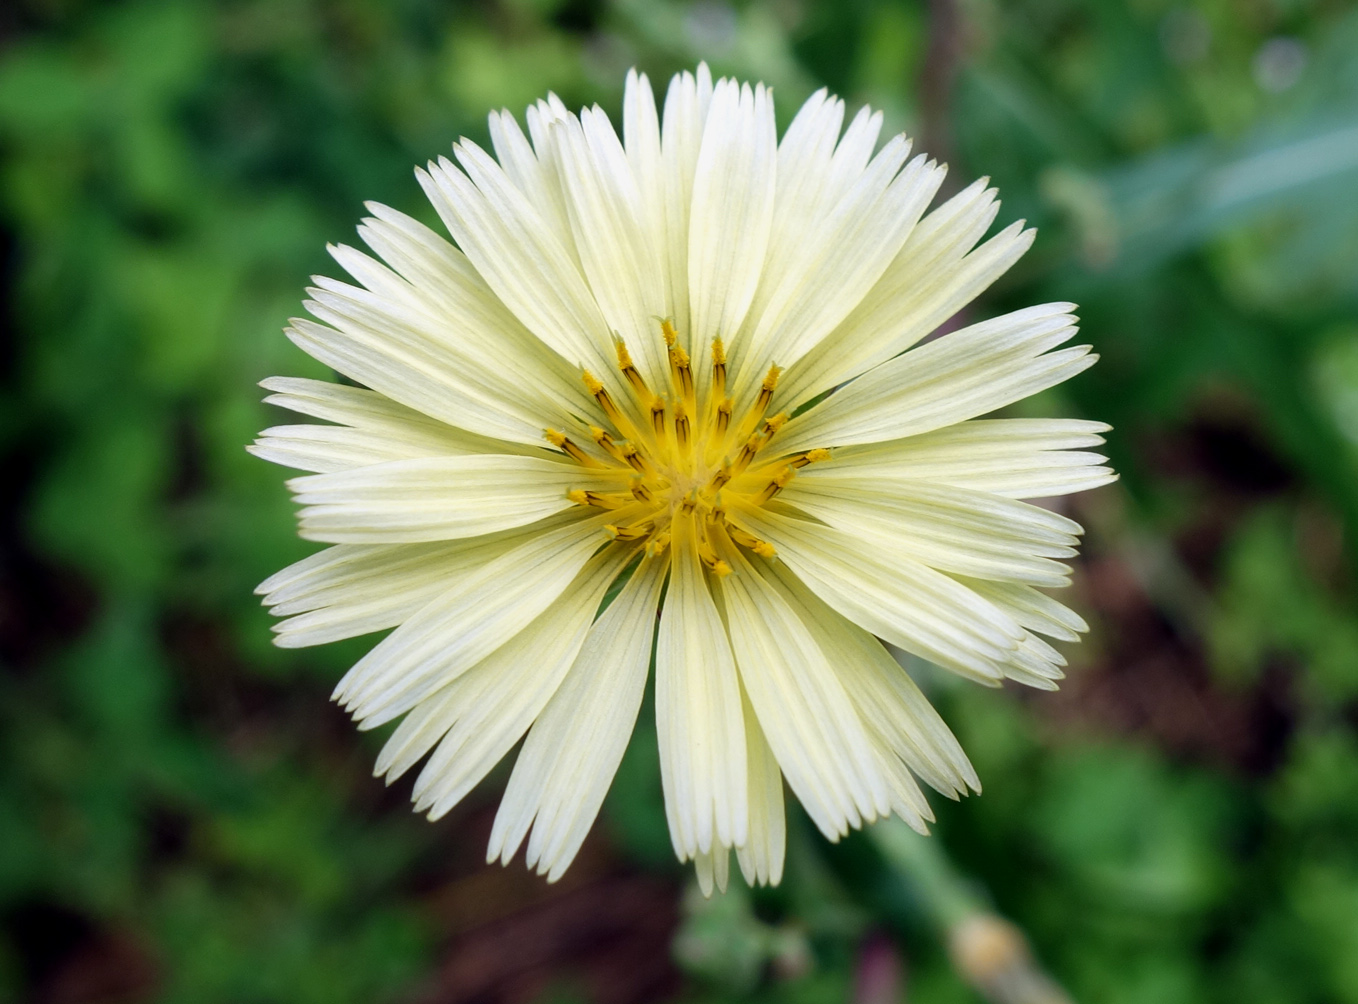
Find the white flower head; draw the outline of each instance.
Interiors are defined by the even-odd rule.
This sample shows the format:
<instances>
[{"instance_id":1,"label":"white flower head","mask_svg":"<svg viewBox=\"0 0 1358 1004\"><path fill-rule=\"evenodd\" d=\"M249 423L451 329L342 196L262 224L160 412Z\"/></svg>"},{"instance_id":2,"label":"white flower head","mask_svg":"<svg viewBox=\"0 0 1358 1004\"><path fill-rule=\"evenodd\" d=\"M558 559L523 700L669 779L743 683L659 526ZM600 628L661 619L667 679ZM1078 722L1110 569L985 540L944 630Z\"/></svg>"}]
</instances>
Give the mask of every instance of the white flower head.
<instances>
[{"instance_id":1,"label":"white flower head","mask_svg":"<svg viewBox=\"0 0 1358 1004\"><path fill-rule=\"evenodd\" d=\"M444 815L523 738L487 854L507 863L526 842L527 863L554 881L570 863L594 821L638 716L652 659L665 807L676 854L695 863L704 890L726 885L731 848L748 882L777 883L784 859L783 779L828 839L894 812L921 832L932 815L916 778L952 798L980 784L959 744L879 639L987 685L1010 679L1051 690L1064 659L1042 637L1073 641L1085 623L1037 588L1066 585L1081 527L1020 499L1076 492L1114 478L1093 448L1107 426L1079 420L978 419L1091 366L1089 346L1063 347L1077 331L1071 303L1044 304L978 323L913 348L1005 271L1032 242L1019 223L978 244L997 214L995 192L979 181L926 214L945 172L898 135L876 150L882 115L863 110L844 129L844 102L818 91L778 140L769 90L711 77L705 67L673 78L660 115L645 75L628 74L622 140L598 107L572 115L554 95L527 110L527 136L507 111L489 116L495 157L466 140L417 177L453 240L376 203L358 231L374 254L331 248L355 284L319 277L289 335L304 350L367 389L304 379L268 379L269 402L333 424L282 425L263 432L255 453L312 474L293 479L302 536L333 545L261 585L282 646L304 646L395 628L348 672L334 694L365 729L400 719L376 766L391 781L429 755L413 789L417 810Z\"/></svg>"}]
</instances>

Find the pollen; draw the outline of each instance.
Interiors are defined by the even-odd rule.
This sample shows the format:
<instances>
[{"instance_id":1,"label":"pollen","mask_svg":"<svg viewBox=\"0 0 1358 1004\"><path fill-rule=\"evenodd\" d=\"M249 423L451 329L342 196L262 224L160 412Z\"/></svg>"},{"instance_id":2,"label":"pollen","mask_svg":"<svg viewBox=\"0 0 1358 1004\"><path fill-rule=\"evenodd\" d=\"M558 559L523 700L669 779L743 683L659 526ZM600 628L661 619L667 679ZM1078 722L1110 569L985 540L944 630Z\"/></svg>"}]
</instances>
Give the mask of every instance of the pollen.
<instances>
[{"instance_id":1,"label":"pollen","mask_svg":"<svg viewBox=\"0 0 1358 1004\"><path fill-rule=\"evenodd\" d=\"M568 501L593 511L616 510L618 519L603 529L611 540L634 545L652 558L665 554L673 541L690 549L710 575L720 578L737 572L736 552L765 561L776 558L775 547L741 527L741 516L771 504L803 467L831 460L829 449L779 451L777 438L789 419L788 411L774 411L781 369L775 364L739 407L728 384L728 354L721 338L712 339L707 372L696 367L684 338L671 319L659 319L655 336L663 345L661 357L667 364L659 383L647 381L636 364L630 347L619 336L614 343L620 380L610 383L617 397L592 372L582 371L583 383L606 417L607 425L588 425L574 440L564 432L547 430L547 441L594 476L611 471L619 476L617 491L571 489Z\"/></svg>"}]
</instances>

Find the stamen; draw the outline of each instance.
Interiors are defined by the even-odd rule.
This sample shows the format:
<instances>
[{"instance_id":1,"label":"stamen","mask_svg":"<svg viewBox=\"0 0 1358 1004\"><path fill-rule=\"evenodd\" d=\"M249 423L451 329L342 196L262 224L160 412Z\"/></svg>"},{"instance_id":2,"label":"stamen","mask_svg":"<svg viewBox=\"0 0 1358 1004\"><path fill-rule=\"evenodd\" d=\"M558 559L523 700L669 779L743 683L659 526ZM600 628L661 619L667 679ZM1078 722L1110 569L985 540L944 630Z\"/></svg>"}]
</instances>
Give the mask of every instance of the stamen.
<instances>
[{"instance_id":1,"label":"stamen","mask_svg":"<svg viewBox=\"0 0 1358 1004\"><path fill-rule=\"evenodd\" d=\"M653 521L648 520L641 523L628 526L620 526L611 524L604 526L605 530L614 541L630 541L639 540L649 535L654 529Z\"/></svg>"},{"instance_id":2,"label":"stamen","mask_svg":"<svg viewBox=\"0 0 1358 1004\"><path fill-rule=\"evenodd\" d=\"M654 471L635 445L629 442L621 445L622 460L643 475L653 475Z\"/></svg>"},{"instance_id":3,"label":"stamen","mask_svg":"<svg viewBox=\"0 0 1358 1004\"><path fill-rule=\"evenodd\" d=\"M764 443L764 436L757 434L749 438L731 466L733 477L743 473Z\"/></svg>"},{"instance_id":4,"label":"stamen","mask_svg":"<svg viewBox=\"0 0 1358 1004\"><path fill-rule=\"evenodd\" d=\"M764 425L764 435L766 440L774 435L789 420L789 416L787 412L781 412L767 419Z\"/></svg>"},{"instance_id":5,"label":"stamen","mask_svg":"<svg viewBox=\"0 0 1358 1004\"><path fill-rule=\"evenodd\" d=\"M634 498L630 495L623 495L619 493L603 493L581 490L572 490L567 493L568 499L577 505L590 506L608 510L621 508L634 503Z\"/></svg>"},{"instance_id":6,"label":"stamen","mask_svg":"<svg viewBox=\"0 0 1358 1004\"><path fill-rule=\"evenodd\" d=\"M665 430L665 402L658 396L654 396L649 405L652 428L658 441L663 441Z\"/></svg>"},{"instance_id":7,"label":"stamen","mask_svg":"<svg viewBox=\"0 0 1358 1004\"><path fill-rule=\"evenodd\" d=\"M615 347L617 355L619 368L640 399L645 400L650 392L641 375L636 368L624 341L620 337L615 339Z\"/></svg>"},{"instance_id":8,"label":"stamen","mask_svg":"<svg viewBox=\"0 0 1358 1004\"><path fill-rule=\"evenodd\" d=\"M659 319L670 366L671 390L658 393L648 387L622 337L614 337L619 369L628 384L625 416L603 384L588 371L583 372L584 384L609 419L605 426L588 426L598 452L588 454L562 432L547 429L547 439L582 465L620 472L617 463L634 472L625 490L601 491L574 489L566 493L572 503L604 511L617 510L614 523L604 527L610 539L644 547L650 559L664 554L672 544L673 521L691 519L695 542L702 565L715 577L733 574L733 546L770 560L778 554L773 545L730 523L722 498L730 483L759 484L768 479L762 488L740 490L741 505L761 506L776 497L803 466L830 459L830 450L814 449L780 457L771 449L769 461L758 457L790 420L786 411L768 415L782 370L771 365L751 407L736 418L734 398L727 396L728 360L723 339L713 338L711 390L697 401L691 360L671 319ZM733 444L741 444L732 457Z\"/></svg>"},{"instance_id":9,"label":"stamen","mask_svg":"<svg viewBox=\"0 0 1358 1004\"><path fill-rule=\"evenodd\" d=\"M772 365L764 380L759 395L756 401L754 410L762 417L771 401L778 382L781 369L776 365Z\"/></svg>"},{"instance_id":10,"label":"stamen","mask_svg":"<svg viewBox=\"0 0 1358 1004\"><path fill-rule=\"evenodd\" d=\"M831 459L831 454L828 449L818 448L801 454L796 455L788 460L788 465L796 470L815 462L821 462Z\"/></svg>"},{"instance_id":11,"label":"stamen","mask_svg":"<svg viewBox=\"0 0 1358 1004\"><path fill-rule=\"evenodd\" d=\"M754 500L755 504L761 505L768 502L782 490L788 484L795 474L794 470L789 466L780 471Z\"/></svg>"},{"instance_id":12,"label":"stamen","mask_svg":"<svg viewBox=\"0 0 1358 1004\"><path fill-rule=\"evenodd\" d=\"M765 541L729 523L724 528L734 542L765 558L772 558L777 554L774 547Z\"/></svg>"},{"instance_id":13,"label":"stamen","mask_svg":"<svg viewBox=\"0 0 1358 1004\"><path fill-rule=\"evenodd\" d=\"M729 427L734 403L732 398L726 396L717 407L715 427L717 437L724 437Z\"/></svg>"},{"instance_id":14,"label":"stamen","mask_svg":"<svg viewBox=\"0 0 1358 1004\"><path fill-rule=\"evenodd\" d=\"M603 384L588 371L584 369L583 377L587 390L596 399L614 427L620 434L628 438L638 438L636 426L625 416L621 412Z\"/></svg>"},{"instance_id":15,"label":"stamen","mask_svg":"<svg viewBox=\"0 0 1358 1004\"><path fill-rule=\"evenodd\" d=\"M546 429L544 433L546 439L555 446L582 465L596 468L606 466L599 461L585 453L582 449L562 433L553 429Z\"/></svg>"},{"instance_id":16,"label":"stamen","mask_svg":"<svg viewBox=\"0 0 1358 1004\"><path fill-rule=\"evenodd\" d=\"M704 534L699 536L697 542L699 558L711 571L719 577L724 577L730 574L732 570L728 563L720 558Z\"/></svg>"},{"instance_id":17,"label":"stamen","mask_svg":"<svg viewBox=\"0 0 1358 1004\"><path fill-rule=\"evenodd\" d=\"M670 346L669 356L675 387L683 399L691 403L694 401L694 385L689 354L678 344Z\"/></svg>"},{"instance_id":18,"label":"stamen","mask_svg":"<svg viewBox=\"0 0 1358 1004\"><path fill-rule=\"evenodd\" d=\"M736 439L739 441L748 437L757 429L766 412L778 382L780 368L774 364L770 369L762 385L754 406L742 421Z\"/></svg>"},{"instance_id":19,"label":"stamen","mask_svg":"<svg viewBox=\"0 0 1358 1004\"><path fill-rule=\"evenodd\" d=\"M709 482L708 489L714 492L718 491L728 483L734 475L730 461L724 461L721 467Z\"/></svg>"},{"instance_id":20,"label":"stamen","mask_svg":"<svg viewBox=\"0 0 1358 1004\"><path fill-rule=\"evenodd\" d=\"M677 402L675 406L675 418L674 422L675 440L679 450L686 454L689 447L690 427L689 418L682 402Z\"/></svg>"},{"instance_id":21,"label":"stamen","mask_svg":"<svg viewBox=\"0 0 1358 1004\"><path fill-rule=\"evenodd\" d=\"M591 436L602 449L617 460L625 462L623 450L613 439L608 432L600 427L591 425L590 430Z\"/></svg>"},{"instance_id":22,"label":"stamen","mask_svg":"<svg viewBox=\"0 0 1358 1004\"><path fill-rule=\"evenodd\" d=\"M646 553L648 557L654 558L660 556L667 548L670 542L671 536L667 530L658 534L647 543L646 548Z\"/></svg>"}]
</instances>

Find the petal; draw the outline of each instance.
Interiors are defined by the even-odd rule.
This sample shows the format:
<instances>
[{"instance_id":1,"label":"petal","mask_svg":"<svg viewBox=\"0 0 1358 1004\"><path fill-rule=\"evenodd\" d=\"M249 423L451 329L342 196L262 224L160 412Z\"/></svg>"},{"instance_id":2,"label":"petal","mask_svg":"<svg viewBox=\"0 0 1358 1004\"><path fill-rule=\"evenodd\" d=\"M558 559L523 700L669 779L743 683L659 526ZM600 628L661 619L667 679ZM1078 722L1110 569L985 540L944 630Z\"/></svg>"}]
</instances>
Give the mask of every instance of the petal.
<instances>
[{"instance_id":1,"label":"petal","mask_svg":"<svg viewBox=\"0 0 1358 1004\"><path fill-rule=\"evenodd\" d=\"M474 571L413 616L356 663L337 686L333 697L371 728L408 711L498 649L556 601L600 544L605 515L572 521L537 535Z\"/></svg>"},{"instance_id":2,"label":"petal","mask_svg":"<svg viewBox=\"0 0 1358 1004\"><path fill-rule=\"evenodd\" d=\"M710 850L701 851L694 855L695 872L701 894L709 898L715 889L725 894L728 885L730 861L730 848L714 841Z\"/></svg>"},{"instance_id":3,"label":"petal","mask_svg":"<svg viewBox=\"0 0 1358 1004\"><path fill-rule=\"evenodd\" d=\"M835 331L789 370L782 388L791 408L908 349L976 297L1016 261L1032 243L1034 231L1023 231L1021 223L1011 226L978 248L971 250L989 227L999 208L984 178L921 219L881 278Z\"/></svg>"},{"instance_id":4,"label":"petal","mask_svg":"<svg viewBox=\"0 0 1358 1004\"><path fill-rule=\"evenodd\" d=\"M1076 613L1054 599L1031 587L1017 583L976 580L959 577L959 580L1005 612L1023 627L1056 640L1073 642L1079 640L1079 635L1089 631L1089 625Z\"/></svg>"},{"instance_id":5,"label":"petal","mask_svg":"<svg viewBox=\"0 0 1358 1004\"><path fill-rule=\"evenodd\" d=\"M518 741L553 695L581 648L603 595L630 556L626 548L610 547L590 561L556 602L494 653L415 708L395 731L379 757L376 772L395 780L437 742L438 747L415 782L413 794L418 812L427 810L432 820L447 814Z\"/></svg>"},{"instance_id":6,"label":"petal","mask_svg":"<svg viewBox=\"0 0 1358 1004\"><path fill-rule=\"evenodd\" d=\"M983 578L1015 580L1058 588L1068 582L1069 567L1054 559L1075 556L1080 525L1045 509L996 495L894 478L869 478L852 471L841 477L797 478L784 489L779 498L826 523L870 542L886 556L899 554L941 570Z\"/></svg>"},{"instance_id":7,"label":"petal","mask_svg":"<svg viewBox=\"0 0 1358 1004\"><path fill-rule=\"evenodd\" d=\"M320 473L411 457L496 453L547 455L539 442L534 448L481 436L431 418L367 389L311 379L275 377L261 381L261 386L272 392L263 402L340 425L282 425L265 430L250 451L270 461Z\"/></svg>"},{"instance_id":8,"label":"petal","mask_svg":"<svg viewBox=\"0 0 1358 1004\"><path fill-rule=\"evenodd\" d=\"M355 249L341 246L330 248L335 258L370 288L362 288L322 276L313 277L317 286L307 289L312 298L304 303L310 313L351 341L424 366L477 406L457 424L494 434L501 435L487 422L526 422L530 430L543 424L543 415L557 415L562 401L572 407L584 397L563 377L563 362L525 332L515 339L515 329L522 329L485 290L470 290L459 304L453 281L441 282L443 296L424 296L421 289Z\"/></svg>"},{"instance_id":9,"label":"petal","mask_svg":"<svg viewBox=\"0 0 1358 1004\"><path fill-rule=\"evenodd\" d=\"M448 355L419 334L380 324L374 317L372 325L351 322L313 300L308 309L333 319L342 327L333 327L294 317L285 333L299 348L339 372L408 407L446 423L480 435L525 444L540 444L543 427L551 422L520 406L533 404L531 396L514 400L499 398L471 386L452 363Z\"/></svg>"},{"instance_id":10,"label":"petal","mask_svg":"<svg viewBox=\"0 0 1358 1004\"><path fill-rule=\"evenodd\" d=\"M646 558L591 630L569 674L533 726L516 763L492 830L487 859L509 863L532 825L526 856L528 865L555 882L571 863L595 820L631 736L643 698L656 628L656 615L666 568L661 560Z\"/></svg>"},{"instance_id":11,"label":"petal","mask_svg":"<svg viewBox=\"0 0 1358 1004\"><path fill-rule=\"evenodd\" d=\"M683 300L685 317L687 313L687 285L680 287L683 295L678 297L673 283L676 266L671 259L676 256L686 258L687 243L686 222L683 240L672 241L668 230L666 180L670 166L665 162L660 125L653 93L647 76L633 70L628 73L624 97L623 126L626 157L640 200L638 224L644 240L655 256L659 271L656 279L658 294L664 305L659 315L678 319L678 300ZM653 327L649 336L656 337ZM694 131L700 136L700 127Z\"/></svg>"},{"instance_id":12,"label":"petal","mask_svg":"<svg viewBox=\"0 0 1358 1004\"><path fill-rule=\"evenodd\" d=\"M528 109L528 120L535 125L534 133L541 141L541 149L534 149L511 113L504 111L489 114L488 127L496 157L509 180L538 212L564 250L573 258L575 251L556 160L555 144L547 139L548 123L557 120L557 115L545 102Z\"/></svg>"},{"instance_id":13,"label":"petal","mask_svg":"<svg viewBox=\"0 0 1358 1004\"><path fill-rule=\"evenodd\" d=\"M837 449L832 464L809 468L802 473L806 478L837 480L852 472L871 478L891 478L930 482L1018 498L1041 498L1085 490L1117 479L1101 455L1080 449L1101 444L1107 424L1067 419L1001 419L967 421L908 438Z\"/></svg>"},{"instance_id":14,"label":"petal","mask_svg":"<svg viewBox=\"0 0 1358 1004\"><path fill-rule=\"evenodd\" d=\"M677 519L673 525L671 579L659 629L656 660L656 715L663 787L672 838L681 861L712 849L713 841L728 847L745 843L748 832L746 750L736 669L727 636L700 565L691 519Z\"/></svg>"},{"instance_id":15,"label":"petal","mask_svg":"<svg viewBox=\"0 0 1358 1004\"><path fill-rule=\"evenodd\" d=\"M1071 338L1077 330L1068 304L1060 303L1028 308L964 328L879 365L787 424L774 442L780 451L843 446L897 439L926 432L990 412L1066 380L1097 361L1087 345L1048 352Z\"/></svg>"},{"instance_id":16,"label":"petal","mask_svg":"<svg viewBox=\"0 0 1358 1004\"><path fill-rule=\"evenodd\" d=\"M552 526L550 522L464 541L401 545L339 545L325 549L275 574L257 588L273 615L288 618L274 625L276 645L287 648L304 647L378 631L400 624L475 570Z\"/></svg>"},{"instance_id":17,"label":"petal","mask_svg":"<svg viewBox=\"0 0 1358 1004\"><path fill-rule=\"evenodd\" d=\"M667 249L671 292L676 328L685 335L690 331L690 288L689 273L690 224L695 174L713 92L711 76L705 63L700 63L696 76L686 71L672 78L665 101L661 143L663 164L661 175L664 196L665 244Z\"/></svg>"},{"instance_id":18,"label":"petal","mask_svg":"<svg viewBox=\"0 0 1358 1004\"><path fill-rule=\"evenodd\" d=\"M397 460L467 451L442 449L416 435L408 436L363 432L349 428L314 424L277 426L264 430L253 444L246 446L247 451L265 460L292 468L315 473L330 473Z\"/></svg>"},{"instance_id":19,"label":"petal","mask_svg":"<svg viewBox=\"0 0 1358 1004\"><path fill-rule=\"evenodd\" d=\"M773 217L777 146L772 97L762 85L754 89L725 79L716 85L694 176L688 249L691 320L688 334L697 377L706 376L698 367L710 361L705 347L717 336L731 343L752 302L764 263Z\"/></svg>"},{"instance_id":20,"label":"petal","mask_svg":"<svg viewBox=\"0 0 1358 1004\"><path fill-rule=\"evenodd\" d=\"M423 312L434 320L443 341L456 347L458 354L480 373L499 377L518 389L532 383L531 393L540 395L569 410L592 407L592 399L585 394L574 369L556 353L549 350L501 302L461 251L423 224L386 206L371 202L366 204L373 216L364 220L358 230L364 241L407 281L406 295L419 299ZM355 252L344 252L346 268L364 259ZM366 286L373 276L371 267L362 276L351 270Z\"/></svg>"},{"instance_id":21,"label":"petal","mask_svg":"<svg viewBox=\"0 0 1358 1004\"><path fill-rule=\"evenodd\" d=\"M752 392L772 362L789 367L829 334L876 284L898 252L941 183L944 169L920 156L903 169L911 143L899 135L891 140L851 184L814 214L811 208L793 204L779 209L780 214L811 219L804 232L787 241L793 252L784 251L767 266L750 316L757 318L734 379L736 401Z\"/></svg>"},{"instance_id":22,"label":"petal","mask_svg":"<svg viewBox=\"0 0 1358 1004\"><path fill-rule=\"evenodd\" d=\"M586 109L578 122L571 118L557 126L559 152L570 220L584 273L608 327L622 338L635 356L642 375L654 389L665 386L669 366L657 319L670 311L666 288L668 277L652 240L655 235L648 222L625 152L605 114L599 109Z\"/></svg>"},{"instance_id":23,"label":"petal","mask_svg":"<svg viewBox=\"0 0 1358 1004\"><path fill-rule=\"evenodd\" d=\"M574 487L608 490L626 486L616 477L597 477L578 465L535 457L504 455L463 455L400 460L344 471L293 478L288 484L300 506L300 533L304 538L335 543L415 543L477 536L531 523L573 506L566 493Z\"/></svg>"},{"instance_id":24,"label":"petal","mask_svg":"<svg viewBox=\"0 0 1358 1004\"><path fill-rule=\"evenodd\" d=\"M759 511L735 504L727 512L733 523L776 547L779 558L820 598L848 619L897 646L982 683L996 685L1003 677L1003 668L1025 633L1013 620L956 581L917 562L897 556L884 561L871 545L834 528L795 519L767 508Z\"/></svg>"},{"instance_id":25,"label":"petal","mask_svg":"<svg viewBox=\"0 0 1358 1004\"><path fill-rule=\"evenodd\" d=\"M787 602L733 544L724 541L720 552L734 572L719 582L732 646L745 691L786 780L822 833L832 841L890 811L887 789L874 760L873 751L857 714L816 641Z\"/></svg>"},{"instance_id":26,"label":"petal","mask_svg":"<svg viewBox=\"0 0 1358 1004\"><path fill-rule=\"evenodd\" d=\"M764 735L747 696L742 689L742 704L747 745L747 772L749 788L749 830L747 843L736 848L739 865L747 884L777 885L781 881L786 847L786 824L783 800L783 785L780 767Z\"/></svg>"},{"instance_id":27,"label":"petal","mask_svg":"<svg viewBox=\"0 0 1358 1004\"><path fill-rule=\"evenodd\" d=\"M476 145L464 140L455 149L465 174L445 158L417 175L432 204L456 241L487 284L528 329L570 363L594 369L602 380L612 379L611 339L605 321L573 259L546 223L541 212L511 183L497 163Z\"/></svg>"},{"instance_id":28,"label":"petal","mask_svg":"<svg viewBox=\"0 0 1358 1004\"><path fill-rule=\"evenodd\" d=\"M980 781L956 738L907 673L875 637L832 610L783 565L771 566L779 583L836 670L843 685L874 739L905 763L913 772L949 798L964 793L968 788L980 792Z\"/></svg>"}]
</instances>

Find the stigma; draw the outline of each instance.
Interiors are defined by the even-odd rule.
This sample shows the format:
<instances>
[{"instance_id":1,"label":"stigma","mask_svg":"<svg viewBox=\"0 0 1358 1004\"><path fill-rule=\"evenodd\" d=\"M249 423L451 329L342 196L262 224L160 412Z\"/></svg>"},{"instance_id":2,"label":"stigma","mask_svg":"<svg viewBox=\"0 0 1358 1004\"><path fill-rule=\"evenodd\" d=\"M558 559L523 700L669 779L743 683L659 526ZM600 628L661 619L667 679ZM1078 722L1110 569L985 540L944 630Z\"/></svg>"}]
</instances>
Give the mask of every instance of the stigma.
<instances>
[{"instance_id":1,"label":"stigma","mask_svg":"<svg viewBox=\"0 0 1358 1004\"><path fill-rule=\"evenodd\" d=\"M740 408L729 392L726 347L720 338L712 339L707 377L699 383L691 357L671 319L661 319L656 334L663 343L667 365L661 384L652 387L638 368L624 339L615 338L619 398L591 371L582 371L582 383L605 417L607 425L588 425L577 435L553 429L544 430L548 443L595 476L610 471L619 476L618 490L605 492L575 488L566 493L571 504L613 515L604 528L608 538L657 557L683 542L713 576L732 575L736 549L763 561L775 558L776 548L738 526L729 515L772 504L801 468L831 459L830 450L778 451L776 437L790 415L775 409L781 368L773 364L747 404Z\"/></svg>"}]
</instances>

